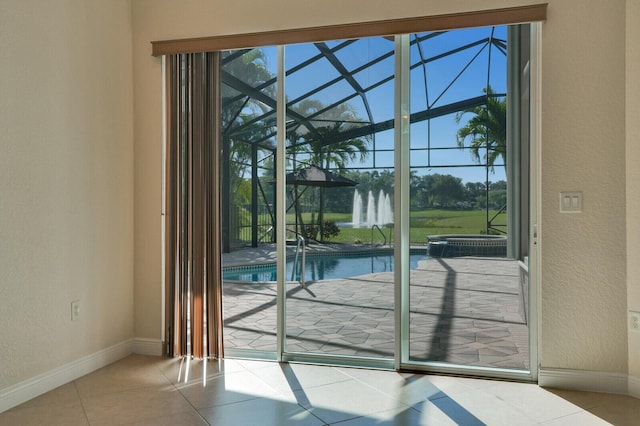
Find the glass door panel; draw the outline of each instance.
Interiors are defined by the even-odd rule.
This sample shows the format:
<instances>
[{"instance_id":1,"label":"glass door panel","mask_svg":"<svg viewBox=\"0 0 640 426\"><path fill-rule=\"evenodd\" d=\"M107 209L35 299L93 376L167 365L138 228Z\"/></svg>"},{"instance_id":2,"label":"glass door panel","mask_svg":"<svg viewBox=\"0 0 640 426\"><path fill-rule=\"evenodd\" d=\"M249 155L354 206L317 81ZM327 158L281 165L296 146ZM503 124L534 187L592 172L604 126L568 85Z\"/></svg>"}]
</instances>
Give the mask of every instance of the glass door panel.
<instances>
[{"instance_id":1,"label":"glass door panel","mask_svg":"<svg viewBox=\"0 0 640 426\"><path fill-rule=\"evenodd\" d=\"M409 308L409 361L415 363L432 362L469 366L528 370L528 334L526 304L528 293L522 281L518 259L506 251L513 231L507 227L511 201L507 199L511 182L506 169L507 145L507 27L496 27L410 35L411 86L410 101L412 112L410 160L410 231L412 247L423 247L428 256L410 273Z\"/></svg>"},{"instance_id":2,"label":"glass door panel","mask_svg":"<svg viewBox=\"0 0 640 426\"><path fill-rule=\"evenodd\" d=\"M222 178L222 214L224 342L226 352L245 351L275 353L277 345L276 322L276 273L274 156L276 145L276 78L277 74L276 47L222 52L221 80Z\"/></svg>"},{"instance_id":3,"label":"glass door panel","mask_svg":"<svg viewBox=\"0 0 640 426\"><path fill-rule=\"evenodd\" d=\"M287 46L285 52L286 63L287 135L287 234L286 353L295 354L392 358L394 354L393 229L393 154L394 42L385 37Z\"/></svg>"}]
</instances>

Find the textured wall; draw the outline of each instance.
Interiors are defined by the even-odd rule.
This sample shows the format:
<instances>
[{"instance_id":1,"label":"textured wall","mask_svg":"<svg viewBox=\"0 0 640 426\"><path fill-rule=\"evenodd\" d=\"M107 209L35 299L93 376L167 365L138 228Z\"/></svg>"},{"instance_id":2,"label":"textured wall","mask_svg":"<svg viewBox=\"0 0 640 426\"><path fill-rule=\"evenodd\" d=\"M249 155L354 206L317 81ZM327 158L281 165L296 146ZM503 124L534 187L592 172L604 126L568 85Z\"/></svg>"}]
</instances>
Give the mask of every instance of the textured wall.
<instances>
[{"instance_id":1,"label":"textured wall","mask_svg":"<svg viewBox=\"0 0 640 426\"><path fill-rule=\"evenodd\" d=\"M133 337L133 107L131 41L131 6L129 0L61 0L53 2L34 0L2 0L0 4L0 44L2 51L0 68L0 336L0 390L6 387ZM80 320L70 322L70 301L81 300Z\"/></svg>"},{"instance_id":2,"label":"textured wall","mask_svg":"<svg viewBox=\"0 0 640 426\"><path fill-rule=\"evenodd\" d=\"M626 301L625 191L624 127L625 95L624 89L625 1L555 1L550 4L548 20L543 29L542 106L542 343L541 362L542 366L618 372L627 372L627 362L625 317ZM584 214L559 214L559 191L584 191Z\"/></svg>"},{"instance_id":3,"label":"textured wall","mask_svg":"<svg viewBox=\"0 0 640 426\"><path fill-rule=\"evenodd\" d=\"M625 319L627 288L625 274L625 145L624 118L625 0L549 0L549 20L543 27L542 172L542 301L541 360L543 367L586 369L626 373L628 352ZM154 40L248 32L456 12L468 10L515 6L532 2L511 0L485 0L473 2L459 0L337 1L270 1L134 0L134 53L136 176L135 199L136 258L135 273L136 299L149 303L136 303L136 336L159 339L161 318L160 289L160 230L161 86L160 59L150 57L150 41ZM586 211L580 215L562 215L558 213L558 191L584 190Z\"/></svg>"},{"instance_id":4,"label":"textured wall","mask_svg":"<svg viewBox=\"0 0 640 426\"><path fill-rule=\"evenodd\" d=\"M626 103L626 133L627 185L627 256L628 308L640 313L640 248L640 192L637 187L640 182L640 46L640 27L637 23L640 19L640 0L627 0L627 45L626 68L627 72ZM629 374L640 379L640 333L629 333Z\"/></svg>"}]
</instances>

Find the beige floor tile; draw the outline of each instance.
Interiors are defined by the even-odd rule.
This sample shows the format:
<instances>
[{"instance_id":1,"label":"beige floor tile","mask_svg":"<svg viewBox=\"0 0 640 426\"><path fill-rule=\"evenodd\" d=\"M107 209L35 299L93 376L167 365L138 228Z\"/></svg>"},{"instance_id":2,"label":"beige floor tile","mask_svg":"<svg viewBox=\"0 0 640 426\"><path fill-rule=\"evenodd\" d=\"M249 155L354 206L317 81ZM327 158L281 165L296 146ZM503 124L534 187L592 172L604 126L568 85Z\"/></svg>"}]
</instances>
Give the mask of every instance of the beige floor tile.
<instances>
[{"instance_id":1,"label":"beige floor tile","mask_svg":"<svg viewBox=\"0 0 640 426\"><path fill-rule=\"evenodd\" d=\"M84 398L82 402L91 425L122 425L175 414L192 412L192 407L171 384L162 389L155 387L134 389Z\"/></svg>"},{"instance_id":2,"label":"beige floor tile","mask_svg":"<svg viewBox=\"0 0 640 426\"><path fill-rule=\"evenodd\" d=\"M288 392L334 383L345 381L351 378L334 367L299 364L284 364L272 363L269 367L252 370L252 372L262 380L280 392Z\"/></svg>"},{"instance_id":3,"label":"beige floor tile","mask_svg":"<svg viewBox=\"0 0 640 426\"><path fill-rule=\"evenodd\" d=\"M252 373L247 371L241 371L227 374L209 379L205 382L185 385L178 385L179 392L197 409L207 408L227 404L258 398L276 398L279 394L275 389L265 383Z\"/></svg>"},{"instance_id":4,"label":"beige floor tile","mask_svg":"<svg viewBox=\"0 0 640 426\"><path fill-rule=\"evenodd\" d=\"M235 372L244 371L245 367L237 360L232 359L216 360L186 360L182 358L165 359L160 366L160 370L169 381L174 384L188 384L199 383L207 379L222 375Z\"/></svg>"},{"instance_id":5,"label":"beige floor tile","mask_svg":"<svg viewBox=\"0 0 640 426\"><path fill-rule=\"evenodd\" d=\"M175 414L151 418L138 421L132 424L132 426L205 426L209 426L205 419L194 408L192 410Z\"/></svg>"},{"instance_id":6,"label":"beige floor tile","mask_svg":"<svg viewBox=\"0 0 640 426\"><path fill-rule=\"evenodd\" d=\"M260 369L265 368L270 368L274 366L280 364L274 360L264 360L238 359L234 359L239 363L246 369L254 372Z\"/></svg>"},{"instance_id":7,"label":"beige floor tile","mask_svg":"<svg viewBox=\"0 0 640 426\"><path fill-rule=\"evenodd\" d=\"M426 399L434 399L448 397L455 399L455 395L481 389L485 389L500 382L495 380L426 374L408 373L400 373L392 371L388 371L348 368L340 368L343 372L407 404L411 405L419 403Z\"/></svg>"},{"instance_id":8,"label":"beige floor tile","mask_svg":"<svg viewBox=\"0 0 640 426\"><path fill-rule=\"evenodd\" d=\"M274 399L264 398L258 398L219 406L212 408L201 410L202 414L211 425L245 425L274 426L297 425L319 426L325 423L316 417L296 403Z\"/></svg>"},{"instance_id":9,"label":"beige floor tile","mask_svg":"<svg viewBox=\"0 0 640 426\"><path fill-rule=\"evenodd\" d=\"M401 407L408 408L408 406L384 393L355 380L346 381L292 392L296 402L327 423L332 423L364 416Z\"/></svg>"},{"instance_id":10,"label":"beige floor tile","mask_svg":"<svg viewBox=\"0 0 640 426\"><path fill-rule=\"evenodd\" d=\"M399 373L391 371L239 360L207 363L206 373L202 361L189 364L190 377L186 383L176 380L180 364L176 360L141 356L132 356L0 414L0 426L11 425L182 425L193 426L239 424L277 425L296 424L339 424L345 426L380 424L391 425L449 425L453 424L488 425L637 425L640 418L640 400L629 396L539 388L538 385L438 375Z\"/></svg>"},{"instance_id":11,"label":"beige floor tile","mask_svg":"<svg viewBox=\"0 0 640 426\"><path fill-rule=\"evenodd\" d=\"M409 425L416 426L421 426L425 425L432 426L455 426L455 422L435 407L421 411L408 407L403 407L376 413L339 423L338 426L368 426L372 425L401 426L405 426Z\"/></svg>"},{"instance_id":12,"label":"beige floor tile","mask_svg":"<svg viewBox=\"0 0 640 426\"><path fill-rule=\"evenodd\" d=\"M431 422L437 422L437 424L451 424L471 426L484 426L484 423L470 411L459 403L454 398L444 397L428 401L424 401L414 405L413 408L421 412L421 421L426 420L425 424L431 424Z\"/></svg>"},{"instance_id":13,"label":"beige floor tile","mask_svg":"<svg viewBox=\"0 0 640 426\"><path fill-rule=\"evenodd\" d=\"M0 414L0 426L38 426L45 425L50 426L89 425L89 423L82 406L79 400L69 402L64 402L40 405L24 408L16 408Z\"/></svg>"},{"instance_id":14,"label":"beige floor tile","mask_svg":"<svg viewBox=\"0 0 640 426\"><path fill-rule=\"evenodd\" d=\"M541 425L548 426L574 426L578 425L583 426L601 426L610 425L610 423L588 412L584 411L579 411L581 412L576 413L549 421L550 422L541 423Z\"/></svg>"},{"instance_id":15,"label":"beige floor tile","mask_svg":"<svg viewBox=\"0 0 640 426\"><path fill-rule=\"evenodd\" d=\"M164 387L170 384L168 380L162 373L159 367L163 363L163 358L137 355L133 355L94 372L75 381L76 386L79 396L82 398L112 393L130 389L152 387L150 386Z\"/></svg>"},{"instance_id":16,"label":"beige floor tile","mask_svg":"<svg viewBox=\"0 0 640 426\"><path fill-rule=\"evenodd\" d=\"M586 410L602 404L603 398L607 398L607 394L592 392L585 392L570 390L551 388L543 388L546 390Z\"/></svg>"},{"instance_id":17,"label":"beige floor tile","mask_svg":"<svg viewBox=\"0 0 640 426\"><path fill-rule=\"evenodd\" d=\"M432 401L442 410L446 412L452 407L460 406L467 412L484 424L494 426L498 426L502 425L507 426L517 425L521 426L532 425L539 423L538 421L528 416L524 413L506 402L493 395L486 393L484 388L465 392ZM444 404L443 400L450 400Z\"/></svg>"},{"instance_id":18,"label":"beige floor tile","mask_svg":"<svg viewBox=\"0 0 640 426\"><path fill-rule=\"evenodd\" d=\"M640 424L640 399L634 398L629 396L605 393L591 392L582 392L578 391L548 388L549 392L575 405L596 415L600 418L613 424L620 425L635 425Z\"/></svg>"},{"instance_id":19,"label":"beige floor tile","mask_svg":"<svg viewBox=\"0 0 640 426\"><path fill-rule=\"evenodd\" d=\"M444 375L427 375L430 381L449 395L453 395L471 390L477 390L489 387L495 384L495 380L479 378L460 377Z\"/></svg>"},{"instance_id":20,"label":"beige floor tile","mask_svg":"<svg viewBox=\"0 0 640 426\"><path fill-rule=\"evenodd\" d=\"M613 424L619 426L637 426L640 422L640 399L635 398L628 396L609 396L603 398L603 403L588 410L600 418Z\"/></svg>"},{"instance_id":21,"label":"beige floor tile","mask_svg":"<svg viewBox=\"0 0 640 426\"><path fill-rule=\"evenodd\" d=\"M483 390L487 393L493 395L524 413L528 417L534 419L539 422L549 421L558 418L563 417L583 411L581 408L534 384L495 381L497 382Z\"/></svg>"},{"instance_id":22,"label":"beige floor tile","mask_svg":"<svg viewBox=\"0 0 640 426\"><path fill-rule=\"evenodd\" d=\"M605 404L612 403L621 400L626 400L633 401L635 400L631 397L616 394L593 392L588 392L550 388L545 388L545 390L558 396L565 400L570 402L586 410ZM635 401L640 401L636 398Z\"/></svg>"},{"instance_id":23,"label":"beige floor tile","mask_svg":"<svg viewBox=\"0 0 640 426\"><path fill-rule=\"evenodd\" d=\"M405 404L412 405L419 402L434 396L443 392L441 388L437 386L430 380L429 376L417 374L400 373L393 371L370 370L350 368L341 368L340 371L394 398L402 400Z\"/></svg>"},{"instance_id":24,"label":"beige floor tile","mask_svg":"<svg viewBox=\"0 0 640 426\"><path fill-rule=\"evenodd\" d=\"M22 404L15 408L28 408L51 404L61 404L79 401L78 393L75 384L71 382L46 393Z\"/></svg>"}]
</instances>

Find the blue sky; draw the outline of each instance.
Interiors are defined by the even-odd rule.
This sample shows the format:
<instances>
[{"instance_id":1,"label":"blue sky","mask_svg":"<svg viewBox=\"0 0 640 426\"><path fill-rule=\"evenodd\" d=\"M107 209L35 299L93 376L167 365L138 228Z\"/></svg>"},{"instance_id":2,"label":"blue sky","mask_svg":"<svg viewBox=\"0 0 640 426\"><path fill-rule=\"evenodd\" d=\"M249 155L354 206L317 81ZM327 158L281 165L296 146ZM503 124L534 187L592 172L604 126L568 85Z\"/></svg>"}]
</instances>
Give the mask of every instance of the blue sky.
<instances>
[{"instance_id":1,"label":"blue sky","mask_svg":"<svg viewBox=\"0 0 640 426\"><path fill-rule=\"evenodd\" d=\"M504 93L506 89L506 56L498 49L485 44L480 44L448 56L440 57L412 70L410 80L412 113L425 110L428 106L434 108L454 102L482 95L482 89L489 83L496 92ZM469 152L457 149L432 150L428 156L427 151L412 151L411 166L419 166L417 174L430 173L452 174L472 183L485 180L485 167L451 168L439 168L451 164L474 164ZM413 124L411 130L411 147L415 149L456 147L456 130L466 122L464 116L460 124L455 122L455 113ZM417 63L421 57L432 58L449 51L486 38L492 34L492 28L479 28L439 33L420 43L421 52L415 44L411 49L411 64ZM301 95L339 77L339 71L325 58L288 76L286 80L286 95L289 102ZM378 37L358 40L335 53L340 62L347 70L352 71L387 52L393 52L394 42L385 38ZM366 93L372 119L375 123L393 118L394 81L392 80ZM394 59L392 55L386 59L355 74L354 79L365 89L394 73ZM355 92L353 87L343 79L310 97L328 106ZM287 70L320 52L314 44L288 45L285 50L285 66ZM388 131L375 135L376 149L393 149L393 131ZM363 121L369 122L369 115L360 96L348 100L349 105ZM392 152L381 152L376 154L375 167L394 165ZM265 48L268 67L276 74L276 47ZM504 166L496 166L490 181L504 180ZM506 41L506 27L496 27L492 36ZM366 163L355 163L354 167L373 167L374 158L370 155ZM326 42L330 48L340 45L342 41Z\"/></svg>"}]
</instances>

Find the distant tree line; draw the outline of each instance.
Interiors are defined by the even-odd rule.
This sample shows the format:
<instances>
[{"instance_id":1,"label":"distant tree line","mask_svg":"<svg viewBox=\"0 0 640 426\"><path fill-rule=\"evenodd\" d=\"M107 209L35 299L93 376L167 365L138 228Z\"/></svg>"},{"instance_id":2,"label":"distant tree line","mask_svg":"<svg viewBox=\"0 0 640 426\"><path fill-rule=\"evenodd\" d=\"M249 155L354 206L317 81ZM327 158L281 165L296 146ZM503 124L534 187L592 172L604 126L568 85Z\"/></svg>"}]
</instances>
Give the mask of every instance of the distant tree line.
<instances>
[{"instance_id":1,"label":"distant tree line","mask_svg":"<svg viewBox=\"0 0 640 426\"><path fill-rule=\"evenodd\" d=\"M487 190L485 182L471 182L463 183L462 179L448 174L431 174L419 176L413 171L410 178L410 205L412 210L419 210L433 208L458 209L469 210L487 208ZM368 194L370 190L377 201L380 190L389 195L393 201L394 187L394 175L392 171L385 170L372 172L346 171L340 174L358 183L356 187L344 187L327 189L329 194L326 203L327 211L338 213L348 213L352 210L354 189L358 189L363 198L363 202L366 206ZM488 209L499 209L506 204L506 196L507 185L505 180L489 183Z\"/></svg>"}]
</instances>

